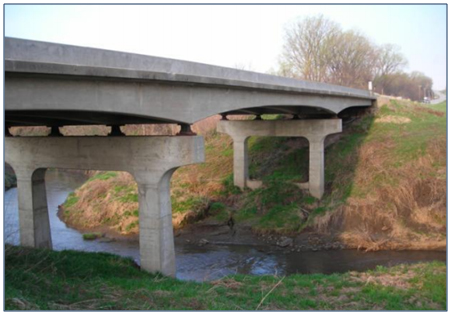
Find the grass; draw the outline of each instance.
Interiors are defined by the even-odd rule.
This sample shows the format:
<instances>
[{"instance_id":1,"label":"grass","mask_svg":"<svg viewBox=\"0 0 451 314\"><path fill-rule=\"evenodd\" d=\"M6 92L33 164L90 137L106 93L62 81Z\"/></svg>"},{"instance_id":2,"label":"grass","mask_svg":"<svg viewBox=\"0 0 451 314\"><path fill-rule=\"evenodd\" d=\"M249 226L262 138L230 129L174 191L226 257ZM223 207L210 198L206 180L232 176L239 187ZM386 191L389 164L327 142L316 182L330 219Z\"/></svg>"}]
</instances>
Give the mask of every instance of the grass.
<instances>
[{"instance_id":1,"label":"grass","mask_svg":"<svg viewBox=\"0 0 451 314\"><path fill-rule=\"evenodd\" d=\"M285 277L237 275L212 282L197 283L180 281L157 274L149 274L139 270L132 260L105 253L89 253L70 251L58 252L7 246L5 253L5 310L212 310L366 310L446 310L446 265L438 262L388 268L380 267L374 270L361 273L353 272L342 274L323 275L319 274L305 275L298 274Z\"/></svg>"},{"instance_id":2,"label":"grass","mask_svg":"<svg viewBox=\"0 0 451 314\"><path fill-rule=\"evenodd\" d=\"M83 229L90 228L93 232L97 229L104 230L104 226L108 226L112 232L123 234L136 234L138 231L138 222L139 213L138 196L135 184L129 174L121 172L100 172L91 177L85 184L73 193L70 194L63 205L63 219L73 227L77 227Z\"/></svg>"},{"instance_id":3,"label":"grass","mask_svg":"<svg viewBox=\"0 0 451 314\"><path fill-rule=\"evenodd\" d=\"M364 137L359 139L359 146L356 152L344 157L339 165L344 169L335 169L329 166L329 178L332 178L332 193L341 194L343 202L341 207L337 197L329 197L331 204L339 204L334 211L326 213L325 219L316 219L315 224L323 224L322 229L333 227L331 221L341 221L342 239L352 246L379 250L382 246L387 249L400 248L432 248L440 245L434 239L443 238L445 225L437 222L436 217L446 217L446 195L445 191L446 181L444 174L446 170L446 116L443 112L446 108L444 103L436 106L426 106L392 101L380 108ZM350 173L343 165L351 165L355 165L352 177L347 180L342 180L347 177L343 170ZM342 184L341 188L335 185L335 182ZM442 241L441 248L447 243Z\"/></svg>"},{"instance_id":4,"label":"grass","mask_svg":"<svg viewBox=\"0 0 451 314\"><path fill-rule=\"evenodd\" d=\"M101 180L103 181L108 180L117 176L117 172L109 171L107 172L100 172L91 177L88 181L88 182L97 180Z\"/></svg>"},{"instance_id":5,"label":"grass","mask_svg":"<svg viewBox=\"0 0 451 314\"><path fill-rule=\"evenodd\" d=\"M228 210L226 205L220 202L216 202L212 203L209 210L209 214L215 217L215 221L216 220L220 222L227 222L230 218L231 212Z\"/></svg>"},{"instance_id":6,"label":"grass","mask_svg":"<svg viewBox=\"0 0 451 314\"><path fill-rule=\"evenodd\" d=\"M79 199L76 195L75 193L70 193L67 198L64 204L65 209L66 208L69 208L73 206L77 203Z\"/></svg>"},{"instance_id":7,"label":"grass","mask_svg":"<svg viewBox=\"0 0 451 314\"><path fill-rule=\"evenodd\" d=\"M83 234L83 240L91 241L99 238L103 236L103 234L99 232L95 232L93 233L87 233Z\"/></svg>"}]
</instances>

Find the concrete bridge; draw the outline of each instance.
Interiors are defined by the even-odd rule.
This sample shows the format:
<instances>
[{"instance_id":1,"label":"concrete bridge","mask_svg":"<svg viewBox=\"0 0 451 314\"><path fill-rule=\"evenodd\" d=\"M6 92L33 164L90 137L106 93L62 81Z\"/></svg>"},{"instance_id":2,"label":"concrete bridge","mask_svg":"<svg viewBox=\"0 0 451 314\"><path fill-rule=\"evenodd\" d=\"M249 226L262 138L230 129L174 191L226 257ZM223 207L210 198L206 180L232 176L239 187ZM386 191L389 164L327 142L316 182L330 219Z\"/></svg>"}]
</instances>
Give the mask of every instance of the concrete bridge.
<instances>
[{"instance_id":1,"label":"concrete bridge","mask_svg":"<svg viewBox=\"0 0 451 314\"><path fill-rule=\"evenodd\" d=\"M5 135L11 126L48 126L54 129L51 137L5 137L5 161L14 168L18 180L19 214L21 243L27 246L52 248L44 179L45 170L50 167L80 169L129 171L138 183L141 267L148 271L160 271L167 275L175 275L175 263L169 183L173 173L178 167L204 161L203 138L190 132L190 124L216 114L221 114L223 118L218 125L218 130L230 135L234 142L234 181L237 186L255 188L262 184L248 179L247 140L250 136L276 136L307 137L310 145L309 181L299 187L308 189L313 196L320 198L324 192L324 139L330 134L341 132L341 119L351 116L372 105L375 98L367 91L325 84L309 82L197 63L119 52L10 38L4 38L5 71ZM155 123L174 123L182 125L179 136L149 136L67 137L59 136L58 127L69 125L111 125L113 130L112 135L120 135L118 127L125 124L151 124ZM274 121L260 120L261 114L292 114L293 120ZM234 121L227 118L237 114L258 116L255 120Z\"/></svg>"}]
</instances>

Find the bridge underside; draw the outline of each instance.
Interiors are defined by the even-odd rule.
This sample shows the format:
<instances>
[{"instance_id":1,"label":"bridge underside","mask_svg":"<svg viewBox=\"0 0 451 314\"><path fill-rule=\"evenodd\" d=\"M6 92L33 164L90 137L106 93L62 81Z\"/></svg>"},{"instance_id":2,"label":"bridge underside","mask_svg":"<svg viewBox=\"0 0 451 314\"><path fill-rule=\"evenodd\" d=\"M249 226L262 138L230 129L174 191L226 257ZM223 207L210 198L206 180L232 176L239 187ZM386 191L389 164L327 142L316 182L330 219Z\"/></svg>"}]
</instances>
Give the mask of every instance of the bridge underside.
<instances>
[{"instance_id":1,"label":"bridge underside","mask_svg":"<svg viewBox=\"0 0 451 314\"><path fill-rule=\"evenodd\" d=\"M82 125L114 125L137 124L149 124L172 123L180 123L177 121L169 120L160 118L146 117L135 115L124 114L93 111L88 111L66 110L62 111L48 110L33 111L29 110L17 110L13 111L5 111L5 122L8 127L19 126L49 126Z\"/></svg>"},{"instance_id":2,"label":"bridge underside","mask_svg":"<svg viewBox=\"0 0 451 314\"><path fill-rule=\"evenodd\" d=\"M178 124L185 123L182 121L172 120L164 118L126 114L97 111L63 110L5 110L5 123L7 127L28 126L55 126L92 125L118 125L141 124ZM304 119L319 118L325 119L338 117L344 119L357 115L367 109L367 107L355 107L346 109L339 113L338 115L325 109L305 106L264 106L266 107L245 108L218 113L225 116L242 115L288 114Z\"/></svg>"}]
</instances>

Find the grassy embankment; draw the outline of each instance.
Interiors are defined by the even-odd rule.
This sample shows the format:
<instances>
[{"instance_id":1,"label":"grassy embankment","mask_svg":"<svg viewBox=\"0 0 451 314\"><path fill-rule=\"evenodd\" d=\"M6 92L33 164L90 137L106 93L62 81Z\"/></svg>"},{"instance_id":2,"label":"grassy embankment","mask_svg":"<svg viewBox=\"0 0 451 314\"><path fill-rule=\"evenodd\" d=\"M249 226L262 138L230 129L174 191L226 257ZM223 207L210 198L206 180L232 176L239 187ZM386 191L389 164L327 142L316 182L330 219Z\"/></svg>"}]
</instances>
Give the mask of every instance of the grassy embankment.
<instances>
[{"instance_id":1,"label":"grassy embankment","mask_svg":"<svg viewBox=\"0 0 451 314\"><path fill-rule=\"evenodd\" d=\"M238 275L207 283L185 282L157 275L153 275L140 271L131 260L104 253L87 253L70 251L56 252L7 246L5 254L5 310L257 310L446 310L446 265L438 262L388 268L380 267L375 270L362 273L352 272L343 274L323 275L292 275L287 277Z\"/></svg>"},{"instance_id":2,"label":"grassy embankment","mask_svg":"<svg viewBox=\"0 0 451 314\"><path fill-rule=\"evenodd\" d=\"M171 192L174 226L178 228L208 215L225 222L232 213L237 223L251 224L255 233L273 233L295 235L303 232L332 233L349 247L370 249L443 249L446 244L446 103L427 107L416 103L381 99L377 113L363 117L346 126L341 138L326 149L326 193L321 201L317 201L306 193L300 190L292 182L308 181L308 148L304 139L294 138L260 138L254 137L249 140L251 178L262 179L265 186L254 191L247 190L242 192L233 186L232 168L233 156L232 141L228 136L211 131L205 134L206 146L206 163L181 168L173 175ZM128 174L111 172L97 174L69 197L64 206L64 219L74 226L82 228L94 228L107 224L113 230L125 234L134 234L138 232L138 201L136 185Z\"/></svg>"}]
</instances>

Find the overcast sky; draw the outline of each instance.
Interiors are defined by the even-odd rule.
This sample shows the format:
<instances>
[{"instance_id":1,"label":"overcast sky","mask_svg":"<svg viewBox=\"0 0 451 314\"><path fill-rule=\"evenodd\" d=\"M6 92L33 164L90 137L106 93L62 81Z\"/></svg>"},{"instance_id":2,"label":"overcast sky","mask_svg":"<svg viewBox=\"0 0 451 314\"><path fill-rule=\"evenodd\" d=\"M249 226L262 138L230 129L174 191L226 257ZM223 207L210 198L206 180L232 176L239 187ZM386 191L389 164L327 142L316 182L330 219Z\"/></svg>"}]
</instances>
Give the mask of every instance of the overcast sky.
<instances>
[{"instance_id":1,"label":"overcast sky","mask_svg":"<svg viewBox=\"0 0 451 314\"><path fill-rule=\"evenodd\" d=\"M303 16L322 14L340 24L345 29L358 29L368 36L375 44L389 43L399 45L409 62L408 71L419 70L434 79L434 88L440 90L446 88L446 5L351 5L229 6L193 6L99 5L5 5L5 36L93 47L200 62L230 67L238 67L260 72L266 72L272 68L277 68L277 60L282 50L285 26Z\"/></svg>"}]
</instances>

